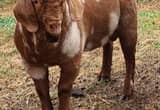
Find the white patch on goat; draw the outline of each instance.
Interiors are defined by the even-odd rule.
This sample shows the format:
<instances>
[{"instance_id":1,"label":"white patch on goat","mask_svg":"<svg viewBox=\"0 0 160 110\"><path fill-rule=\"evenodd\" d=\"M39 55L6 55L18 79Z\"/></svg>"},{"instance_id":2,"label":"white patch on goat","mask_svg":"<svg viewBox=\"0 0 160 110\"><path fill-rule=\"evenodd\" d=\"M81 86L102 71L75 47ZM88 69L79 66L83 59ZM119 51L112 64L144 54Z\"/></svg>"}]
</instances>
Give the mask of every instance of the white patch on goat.
<instances>
[{"instance_id":1,"label":"white patch on goat","mask_svg":"<svg viewBox=\"0 0 160 110\"><path fill-rule=\"evenodd\" d=\"M82 51L83 51L85 46L86 38L84 35L82 38Z\"/></svg>"},{"instance_id":2,"label":"white patch on goat","mask_svg":"<svg viewBox=\"0 0 160 110\"><path fill-rule=\"evenodd\" d=\"M29 49L30 49L30 47L26 40L26 36L24 35L23 28L21 23L18 23L18 27L21 35L22 35L22 41L25 47Z\"/></svg>"},{"instance_id":3,"label":"white patch on goat","mask_svg":"<svg viewBox=\"0 0 160 110\"><path fill-rule=\"evenodd\" d=\"M85 4L85 0L82 0L82 3Z\"/></svg>"},{"instance_id":4,"label":"white patch on goat","mask_svg":"<svg viewBox=\"0 0 160 110\"><path fill-rule=\"evenodd\" d=\"M100 2L100 0L96 0L96 2Z\"/></svg>"},{"instance_id":5,"label":"white patch on goat","mask_svg":"<svg viewBox=\"0 0 160 110\"><path fill-rule=\"evenodd\" d=\"M79 30L77 22L72 22L67 33L66 32L64 43L63 41L63 45L62 52L67 55L67 56L71 58L75 56L80 50L80 30Z\"/></svg>"},{"instance_id":6,"label":"white patch on goat","mask_svg":"<svg viewBox=\"0 0 160 110\"><path fill-rule=\"evenodd\" d=\"M33 38L34 50L36 54L40 54L39 53L37 49L37 38L36 33L34 33L32 34Z\"/></svg>"},{"instance_id":7,"label":"white patch on goat","mask_svg":"<svg viewBox=\"0 0 160 110\"><path fill-rule=\"evenodd\" d=\"M44 78L46 74L46 70L44 68L36 67L30 67L27 72L28 72L29 75L34 79L43 79Z\"/></svg>"},{"instance_id":8,"label":"white patch on goat","mask_svg":"<svg viewBox=\"0 0 160 110\"><path fill-rule=\"evenodd\" d=\"M86 39L86 33L84 29L84 28L83 26L82 33L81 43L82 41L81 45L82 43L81 48L82 46L81 50L83 51L85 47Z\"/></svg>"},{"instance_id":9,"label":"white patch on goat","mask_svg":"<svg viewBox=\"0 0 160 110\"><path fill-rule=\"evenodd\" d=\"M68 26L71 21L70 13L69 8L69 6L67 2L65 3L66 5L66 14L67 20L67 24Z\"/></svg>"},{"instance_id":10,"label":"white patch on goat","mask_svg":"<svg viewBox=\"0 0 160 110\"><path fill-rule=\"evenodd\" d=\"M91 30L91 34L95 33L94 32L94 26L92 26Z\"/></svg>"},{"instance_id":11,"label":"white patch on goat","mask_svg":"<svg viewBox=\"0 0 160 110\"><path fill-rule=\"evenodd\" d=\"M109 40L109 36L105 36L101 41L101 45L104 46Z\"/></svg>"},{"instance_id":12,"label":"white patch on goat","mask_svg":"<svg viewBox=\"0 0 160 110\"><path fill-rule=\"evenodd\" d=\"M35 33L31 34L33 35L33 42L35 46L37 45L37 41L36 34Z\"/></svg>"},{"instance_id":13,"label":"white patch on goat","mask_svg":"<svg viewBox=\"0 0 160 110\"><path fill-rule=\"evenodd\" d=\"M39 67L31 66L23 60L23 61L25 68L26 72L34 79L38 79L36 80L43 79L44 78L46 74L46 70L45 67Z\"/></svg>"},{"instance_id":14,"label":"white patch on goat","mask_svg":"<svg viewBox=\"0 0 160 110\"><path fill-rule=\"evenodd\" d=\"M81 41L82 43L81 48L82 46L81 50L84 51L85 46L87 37L88 36L85 30L85 27L83 22L82 24L82 29L81 27L82 36Z\"/></svg>"},{"instance_id":15,"label":"white patch on goat","mask_svg":"<svg viewBox=\"0 0 160 110\"><path fill-rule=\"evenodd\" d=\"M23 34L23 30L22 25L21 23L18 23L19 30L21 34Z\"/></svg>"},{"instance_id":16,"label":"white patch on goat","mask_svg":"<svg viewBox=\"0 0 160 110\"><path fill-rule=\"evenodd\" d=\"M109 29L109 36L111 36L113 34L117 27L119 22L119 15L117 13L113 12L110 14L110 18Z\"/></svg>"}]
</instances>

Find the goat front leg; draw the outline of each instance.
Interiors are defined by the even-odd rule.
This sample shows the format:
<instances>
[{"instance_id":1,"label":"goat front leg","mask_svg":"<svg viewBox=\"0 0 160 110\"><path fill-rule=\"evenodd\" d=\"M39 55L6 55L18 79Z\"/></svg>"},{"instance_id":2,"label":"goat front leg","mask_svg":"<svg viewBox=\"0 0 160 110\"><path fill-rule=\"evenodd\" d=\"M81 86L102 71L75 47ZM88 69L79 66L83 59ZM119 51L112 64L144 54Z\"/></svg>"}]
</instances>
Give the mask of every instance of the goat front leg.
<instances>
[{"instance_id":1,"label":"goat front leg","mask_svg":"<svg viewBox=\"0 0 160 110\"><path fill-rule=\"evenodd\" d=\"M48 68L44 67L35 67L31 66L28 68L28 72L31 76L34 82L36 90L39 96L41 102L42 108L42 110L53 110L51 100L49 94L49 87L48 72Z\"/></svg>"},{"instance_id":2,"label":"goat front leg","mask_svg":"<svg viewBox=\"0 0 160 110\"><path fill-rule=\"evenodd\" d=\"M126 75L124 85L124 95L123 99L130 98L128 97L132 96L133 92L134 76L135 72L135 54L136 50L137 34L137 16L136 1L130 0L120 0L121 14L121 15L119 23L118 33L120 40L121 46L124 54L126 66Z\"/></svg>"},{"instance_id":3,"label":"goat front leg","mask_svg":"<svg viewBox=\"0 0 160 110\"><path fill-rule=\"evenodd\" d=\"M79 70L79 63L74 64L72 63L66 63L68 64L63 64L65 65L61 66L61 74L58 87L59 104L59 110L71 110L70 99L72 88L73 83L78 74Z\"/></svg>"},{"instance_id":4,"label":"goat front leg","mask_svg":"<svg viewBox=\"0 0 160 110\"><path fill-rule=\"evenodd\" d=\"M128 18L129 21L133 21L130 24L126 25L124 25L125 23L121 25L121 28L119 36L121 45L123 52L125 60L126 66L126 75L124 85L124 95L123 99L130 98L128 97L132 96L133 92L134 76L135 72L135 56L136 50L137 34L137 23L136 16L132 16L132 19L131 20ZM126 27L127 26L129 27Z\"/></svg>"},{"instance_id":5,"label":"goat front leg","mask_svg":"<svg viewBox=\"0 0 160 110\"><path fill-rule=\"evenodd\" d=\"M132 96L133 92L135 68L135 54L136 50L137 34L137 16L136 1L132 0L120 0L121 16L120 18L118 32L119 30L118 35L120 39L121 46L124 54L126 66L126 75L124 84L124 88L123 93L124 91L124 95L123 99L130 98L128 97Z\"/></svg>"}]
</instances>

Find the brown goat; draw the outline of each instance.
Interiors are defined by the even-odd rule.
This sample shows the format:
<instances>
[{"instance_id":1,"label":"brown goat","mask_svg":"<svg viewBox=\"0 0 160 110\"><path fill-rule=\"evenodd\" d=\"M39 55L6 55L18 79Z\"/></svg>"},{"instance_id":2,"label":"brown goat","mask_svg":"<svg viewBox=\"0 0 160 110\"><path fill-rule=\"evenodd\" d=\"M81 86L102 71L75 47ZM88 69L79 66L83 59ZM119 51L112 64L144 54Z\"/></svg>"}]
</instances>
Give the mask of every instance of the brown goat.
<instances>
[{"instance_id":1,"label":"brown goat","mask_svg":"<svg viewBox=\"0 0 160 110\"><path fill-rule=\"evenodd\" d=\"M27 73L31 76L34 81L37 92L40 98L43 110L53 110L49 93L48 67L50 66L59 65L61 69L61 74L58 87L59 105L59 110L70 110L70 97L73 83L75 79L78 74L80 65L80 61L83 51L89 51L99 47L103 47L103 62L102 69L99 75L99 80L104 79L110 79L111 77L112 54L113 46L113 42L116 38L120 39L121 46L123 51L126 64L126 75L124 85L124 98L127 98L131 96L133 91L134 76L135 70L135 56L137 36L137 15L135 1L133 0L17 0L14 12L17 22L14 38L16 46L20 53L24 62Z\"/></svg>"}]
</instances>

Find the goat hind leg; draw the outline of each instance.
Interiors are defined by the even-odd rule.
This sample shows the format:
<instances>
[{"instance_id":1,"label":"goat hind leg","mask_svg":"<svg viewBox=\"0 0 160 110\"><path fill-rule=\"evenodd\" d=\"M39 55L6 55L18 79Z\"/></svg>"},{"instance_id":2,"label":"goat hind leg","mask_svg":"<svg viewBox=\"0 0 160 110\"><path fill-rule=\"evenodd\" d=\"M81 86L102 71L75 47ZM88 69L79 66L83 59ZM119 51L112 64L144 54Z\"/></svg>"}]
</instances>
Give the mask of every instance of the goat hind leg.
<instances>
[{"instance_id":1,"label":"goat hind leg","mask_svg":"<svg viewBox=\"0 0 160 110\"><path fill-rule=\"evenodd\" d=\"M133 92L134 76L135 72L135 54L136 50L137 34L137 26L135 22L137 21L135 20L133 20L133 24L127 25L129 26L128 29L123 30L119 31L121 32L119 36L121 45L123 52L125 60L126 66L126 75L124 85L124 95L123 99L130 98L128 97L132 96Z\"/></svg>"},{"instance_id":2,"label":"goat hind leg","mask_svg":"<svg viewBox=\"0 0 160 110\"><path fill-rule=\"evenodd\" d=\"M124 91L124 95L123 99L130 98L128 97L132 96L133 92L134 76L135 72L135 46L126 46L125 44L121 43L123 52L124 54L126 65L126 75L124 84L124 88L123 93Z\"/></svg>"},{"instance_id":3,"label":"goat hind leg","mask_svg":"<svg viewBox=\"0 0 160 110\"><path fill-rule=\"evenodd\" d=\"M100 74L98 76L98 80L107 80L107 81L111 79L111 72L112 58L113 46L113 42L111 42L107 43L107 44L103 46L103 57L102 68Z\"/></svg>"},{"instance_id":4,"label":"goat hind leg","mask_svg":"<svg viewBox=\"0 0 160 110\"><path fill-rule=\"evenodd\" d=\"M135 72L135 54L136 50L137 34L137 16L136 1L130 0L120 0L121 14L119 25L118 31L118 35L120 39L121 46L124 54L126 66L126 75L124 85L124 95L123 99L129 98L131 95L132 97L133 91L134 76Z\"/></svg>"}]
</instances>

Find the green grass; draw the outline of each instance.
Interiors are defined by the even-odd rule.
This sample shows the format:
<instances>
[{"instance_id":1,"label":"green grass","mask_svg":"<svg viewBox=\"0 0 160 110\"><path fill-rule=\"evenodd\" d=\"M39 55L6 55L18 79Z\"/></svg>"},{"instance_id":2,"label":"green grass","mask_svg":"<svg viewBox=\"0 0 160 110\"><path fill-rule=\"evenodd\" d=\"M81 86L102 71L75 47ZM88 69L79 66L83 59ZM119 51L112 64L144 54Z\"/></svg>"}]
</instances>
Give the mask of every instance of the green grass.
<instances>
[{"instance_id":1,"label":"green grass","mask_svg":"<svg viewBox=\"0 0 160 110\"><path fill-rule=\"evenodd\" d=\"M14 17L0 17L0 33L4 33L8 35L6 36L11 36L13 34L15 27L15 23L16 21Z\"/></svg>"},{"instance_id":2,"label":"green grass","mask_svg":"<svg viewBox=\"0 0 160 110\"><path fill-rule=\"evenodd\" d=\"M0 5L9 4L11 4L15 2L17 0L0 0Z\"/></svg>"},{"instance_id":3,"label":"green grass","mask_svg":"<svg viewBox=\"0 0 160 110\"><path fill-rule=\"evenodd\" d=\"M153 42L152 45L156 48L160 48L160 41L155 42L157 41Z\"/></svg>"},{"instance_id":4,"label":"green grass","mask_svg":"<svg viewBox=\"0 0 160 110\"><path fill-rule=\"evenodd\" d=\"M154 30L159 30L160 28L160 24L158 24L158 23L160 19L160 12L158 11L142 11L138 13L139 22L138 29L139 27L139 31L149 32L150 33Z\"/></svg>"},{"instance_id":5,"label":"green grass","mask_svg":"<svg viewBox=\"0 0 160 110\"><path fill-rule=\"evenodd\" d=\"M139 37L145 37L147 39L153 39L152 46L156 48L160 48L160 11L156 11L156 10L154 11L140 11L138 14L138 31Z\"/></svg>"},{"instance_id":6,"label":"green grass","mask_svg":"<svg viewBox=\"0 0 160 110\"><path fill-rule=\"evenodd\" d=\"M16 21L14 17L8 16L4 17L4 16L2 17L1 15L0 20L0 47L1 45L0 54L0 74L3 75L1 74L10 75L14 75L14 71L13 73L10 68L11 68L10 65L11 64L10 61L12 57L16 55L16 49L12 47L13 43L14 42L10 42L13 40L13 37L12 37L14 33L15 29L15 25Z\"/></svg>"},{"instance_id":7,"label":"green grass","mask_svg":"<svg viewBox=\"0 0 160 110\"><path fill-rule=\"evenodd\" d=\"M142 3L155 2L159 0L137 0L138 3Z\"/></svg>"}]
</instances>

